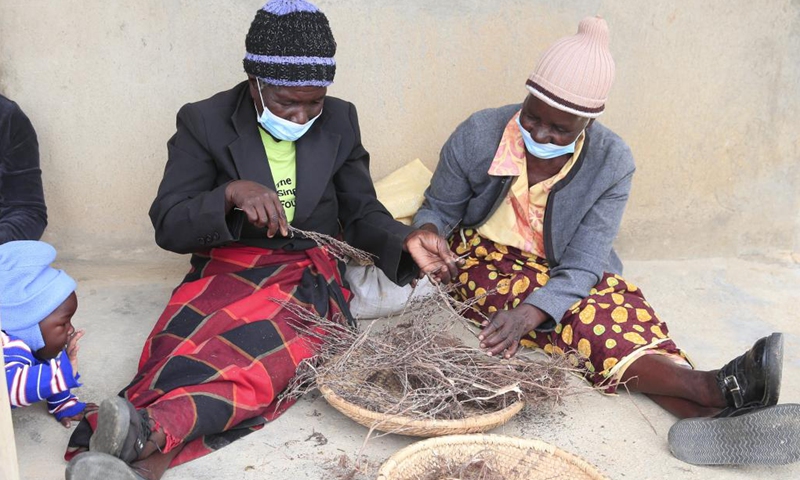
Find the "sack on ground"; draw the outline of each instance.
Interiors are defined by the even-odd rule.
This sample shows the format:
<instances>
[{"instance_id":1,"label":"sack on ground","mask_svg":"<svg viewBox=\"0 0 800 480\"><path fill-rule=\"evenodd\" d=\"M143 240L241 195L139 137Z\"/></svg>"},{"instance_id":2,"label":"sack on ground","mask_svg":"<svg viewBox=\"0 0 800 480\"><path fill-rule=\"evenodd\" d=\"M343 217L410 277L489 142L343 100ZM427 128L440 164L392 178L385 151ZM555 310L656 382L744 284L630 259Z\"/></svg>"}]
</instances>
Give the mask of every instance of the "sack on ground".
<instances>
[{"instance_id":1,"label":"sack on ground","mask_svg":"<svg viewBox=\"0 0 800 480\"><path fill-rule=\"evenodd\" d=\"M409 285L402 287L395 284L378 268L373 265L366 266L354 265L348 265L345 274L345 278L350 285L350 289L353 295L349 308L356 319L372 319L392 316L402 313L409 301L421 297L433 294L435 290L427 278L420 279L415 289Z\"/></svg>"}]
</instances>

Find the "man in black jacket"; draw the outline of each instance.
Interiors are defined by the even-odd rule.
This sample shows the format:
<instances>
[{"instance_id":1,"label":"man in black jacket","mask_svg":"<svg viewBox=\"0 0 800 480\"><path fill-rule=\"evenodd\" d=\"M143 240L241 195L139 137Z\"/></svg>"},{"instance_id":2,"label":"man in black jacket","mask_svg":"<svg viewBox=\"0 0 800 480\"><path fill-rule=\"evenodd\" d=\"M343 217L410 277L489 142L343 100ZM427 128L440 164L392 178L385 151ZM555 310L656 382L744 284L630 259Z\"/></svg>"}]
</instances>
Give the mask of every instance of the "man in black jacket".
<instances>
[{"instance_id":1,"label":"man in black jacket","mask_svg":"<svg viewBox=\"0 0 800 480\"><path fill-rule=\"evenodd\" d=\"M0 94L0 244L16 240L39 240L47 224L47 215L42 186L37 137L31 122L16 103Z\"/></svg>"}]
</instances>

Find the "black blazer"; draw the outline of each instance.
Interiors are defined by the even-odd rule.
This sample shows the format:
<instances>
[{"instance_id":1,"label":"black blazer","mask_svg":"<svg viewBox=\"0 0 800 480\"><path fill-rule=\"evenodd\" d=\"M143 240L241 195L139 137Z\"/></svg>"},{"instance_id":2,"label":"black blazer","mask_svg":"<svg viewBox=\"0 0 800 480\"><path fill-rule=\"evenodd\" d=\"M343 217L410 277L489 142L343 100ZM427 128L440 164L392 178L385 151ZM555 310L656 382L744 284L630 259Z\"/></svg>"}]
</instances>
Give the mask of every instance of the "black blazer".
<instances>
[{"instance_id":1,"label":"black blazer","mask_svg":"<svg viewBox=\"0 0 800 480\"><path fill-rule=\"evenodd\" d=\"M16 103L0 95L0 244L16 240L39 240L47 224L47 215L42 185L37 136L31 123L27 117Z\"/></svg>"},{"instance_id":2,"label":"black blazer","mask_svg":"<svg viewBox=\"0 0 800 480\"><path fill-rule=\"evenodd\" d=\"M229 181L245 179L276 189L260 135L254 106L246 80L230 90L219 93L208 99L183 106L177 116L177 131L168 143L168 158L163 178L150 211L157 244L165 249L179 253L192 253L233 242L273 249L300 250L314 245L307 239L282 237L266 238L266 229L259 229L248 223L243 212L234 211L226 215L224 191ZM356 109L351 103L330 96L325 99L323 111L309 131L296 142L297 168L296 207L292 226L302 230L313 231L335 236L342 233L347 243L378 256L376 263L395 283L406 284L416 275L416 268L409 255L402 250L403 241L412 229L394 220L377 198L369 171L369 153L362 147Z\"/></svg>"}]
</instances>

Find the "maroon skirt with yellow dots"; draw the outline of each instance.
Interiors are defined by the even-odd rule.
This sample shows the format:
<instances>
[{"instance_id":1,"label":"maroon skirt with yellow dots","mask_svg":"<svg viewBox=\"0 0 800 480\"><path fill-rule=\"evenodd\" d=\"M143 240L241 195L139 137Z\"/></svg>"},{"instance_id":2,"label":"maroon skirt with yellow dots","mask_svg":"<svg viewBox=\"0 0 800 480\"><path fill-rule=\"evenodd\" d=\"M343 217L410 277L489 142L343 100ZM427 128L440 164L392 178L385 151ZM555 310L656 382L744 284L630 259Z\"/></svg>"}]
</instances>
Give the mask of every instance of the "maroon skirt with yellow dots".
<instances>
[{"instance_id":1,"label":"maroon skirt with yellow dots","mask_svg":"<svg viewBox=\"0 0 800 480\"><path fill-rule=\"evenodd\" d=\"M605 273L600 282L590 291L588 296L572 305L557 324L555 330L548 332L529 332L519 343L525 347L543 349L546 353L568 355L574 366L581 368L586 379L594 385L601 386L609 393L615 392L618 382L625 370L633 361L646 354L662 354L687 367L691 366L689 360L670 338L666 324L661 321L638 288L618 275ZM451 240L451 248L458 256L465 256L465 262L455 294L463 300L475 300L473 309L464 313L466 317L478 323L491 313L516 307L531 293L545 285L549 279L549 268L545 259L518 249L494 243L471 229L465 229L462 236L455 234Z\"/></svg>"}]
</instances>

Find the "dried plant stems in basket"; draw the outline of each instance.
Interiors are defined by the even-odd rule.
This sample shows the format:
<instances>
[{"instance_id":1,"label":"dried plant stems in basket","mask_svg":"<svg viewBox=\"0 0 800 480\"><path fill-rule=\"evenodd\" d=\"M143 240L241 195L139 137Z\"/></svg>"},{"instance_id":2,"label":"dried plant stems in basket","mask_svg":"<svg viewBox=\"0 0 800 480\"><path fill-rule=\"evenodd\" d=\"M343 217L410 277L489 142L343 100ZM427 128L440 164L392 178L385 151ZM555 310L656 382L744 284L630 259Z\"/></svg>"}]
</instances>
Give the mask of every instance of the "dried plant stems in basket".
<instances>
[{"instance_id":1,"label":"dried plant stems in basket","mask_svg":"<svg viewBox=\"0 0 800 480\"><path fill-rule=\"evenodd\" d=\"M499 460L493 451L489 450L485 450L476 454L465 461L457 461L450 457L446 456L436 456L434 466L422 476L419 476L414 480L506 480L506 476L502 472L498 471L495 465Z\"/></svg>"},{"instance_id":2,"label":"dried plant stems in basket","mask_svg":"<svg viewBox=\"0 0 800 480\"><path fill-rule=\"evenodd\" d=\"M374 332L370 327L359 333L338 323L319 317L301 307L288 305L306 334L319 340L318 353L312 360L301 364L294 382L287 390L287 396L298 396L322 383L348 402L374 412L418 419L463 419L483 413L496 412L518 401L534 406L556 404L563 396L577 389L570 387L566 377L573 369L563 357L529 359L520 357L504 360L487 356L484 352L466 345L450 332L454 316L468 306L454 300L443 290L435 295L418 300L409 306L396 324L381 332ZM432 316L445 316L444 322L430 322Z\"/></svg>"},{"instance_id":3,"label":"dried plant stems in basket","mask_svg":"<svg viewBox=\"0 0 800 480\"><path fill-rule=\"evenodd\" d=\"M284 397L298 397L322 383L344 400L373 412L422 420L438 419L449 420L465 419L479 414L497 412L521 400L528 406L555 405L565 394L577 392L577 388L569 386L566 374L575 370L564 357L539 357L532 359L519 356L506 360L490 357L480 350L466 345L450 331L458 323L469 324L461 313L482 301L482 296L466 302L457 301L451 294L453 288L433 283L438 286L432 295L409 301L401 317L393 317L395 323L383 331L374 333L370 327L361 332L348 328L336 318L329 320L297 305L285 304L285 308L296 317L298 329L317 343L317 355L302 363L293 382L284 393ZM351 258L362 263L371 262L374 257L335 238L314 232L307 232L291 227L291 232L313 240L339 259Z\"/></svg>"}]
</instances>

